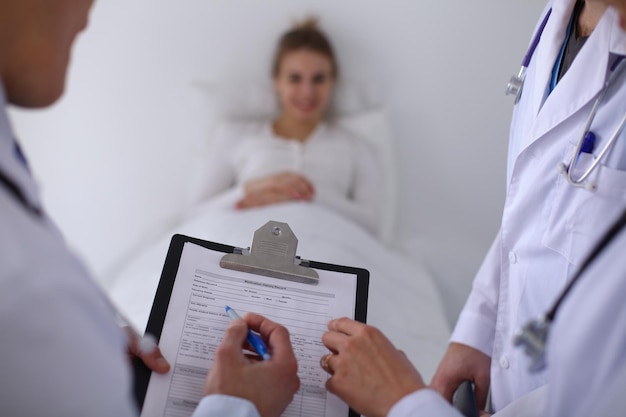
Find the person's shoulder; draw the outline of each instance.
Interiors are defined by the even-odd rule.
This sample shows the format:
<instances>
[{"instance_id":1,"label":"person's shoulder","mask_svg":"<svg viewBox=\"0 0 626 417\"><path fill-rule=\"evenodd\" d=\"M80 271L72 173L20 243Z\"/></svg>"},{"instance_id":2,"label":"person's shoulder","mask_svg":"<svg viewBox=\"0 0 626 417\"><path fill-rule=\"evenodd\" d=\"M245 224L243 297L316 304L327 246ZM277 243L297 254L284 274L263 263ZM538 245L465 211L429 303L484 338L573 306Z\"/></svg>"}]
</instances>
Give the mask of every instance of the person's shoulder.
<instances>
[{"instance_id":1,"label":"person's shoulder","mask_svg":"<svg viewBox=\"0 0 626 417\"><path fill-rule=\"evenodd\" d=\"M17 312L29 305L24 311L28 311L30 318L46 315L46 320L61 319L70 324L77 312L91 311L90 317L100 323L107 323L110 319L111 311L103 296L99 286L90 274L86 266L68 246L61 233L46 216L36 217L18 207L0 193L0 208L3 214L0 218L0 292L0 306L7 311Z\"/></svg>"},{"instance_id":2,"label":"person's shoulder","mask_svg":"<svg viewBox=\"0 0 626 417\"><path fill-rule=\"evenodd\" d=\"M33 251L30 242L36 242L39 240L33 237L39 228L38 223L42 220L37 218L12 195L4 190L4 188L0 188L0 219L0 250L0 267L3 271L0 275L3 279L11 274L7 273L18 269L18 265L29 265L29 254Z\"/></svg>"},{"instance_id":3,"label":"person's shoulder","mask_svg":"<svg viewBox=\"0 0 626 417\"><path fill-rule=\"evenodd\" d=\"M351 148L360 147L364 140L357 133L347 128L340 123L334 120L324 121L319 128L318 136L325 139L326 143L342 144Z\"/></svg>"},{"instance_id":4,"label":"person's shoulder","mask_svg":"<svg viewBox=\"0 0 626 417\"><path fill-rule=\"evenodd\" d=\"M333 120L325 123L326 136L337 142L340 141L347 143L359 152L372 153L374 152L374 147L366 137L352 129L344 125L339 121Z\"/></svg>"},{"instance_id":5,"label":"person's shoulder","mask_svg":"<svg viewBox=\"0 0 626 417\"><path fill-rule=\"evenodd\" d=\"M233 120L222 122L217 128L217 137L226 138L233 140L248 138L248 139L261 137L265 135L268 130L270 122L266 121L247 120L243 121Z\"/></svg>"},{"instance_id":6,"label":"person's shoulder","mask_svg":"<svg viewBox=\"0 0 626 417\"><path fill-rule=\"evenodd\" d=\"M346 127L338 120L333 119L322 123L322 128L325 129L326 135L335 137L351 141L360 140L359 136L354 132Z\"/></svg>"},{"instance_id":7,"label":"person's shoulder","mask_svg":"<svg viewBox=\"0 0 626 417\"><path fill-rule=\"evenodd\" d=\"M55 283L66 283L68 287L76 287L85 277L90 278L86 267L69 248L65 239L60 231L49 217L44 213L39 216L26 209L11 195L0 189L0 231L0 265L2 281L2 285L7 284L8 277L39 277L43 282L32 281L34 285L46 285L52 281L48 276L53 271L64 271L55 275L54 279ZM27 285L27 280L17 279Z\"/></svg>"}]
</instances>

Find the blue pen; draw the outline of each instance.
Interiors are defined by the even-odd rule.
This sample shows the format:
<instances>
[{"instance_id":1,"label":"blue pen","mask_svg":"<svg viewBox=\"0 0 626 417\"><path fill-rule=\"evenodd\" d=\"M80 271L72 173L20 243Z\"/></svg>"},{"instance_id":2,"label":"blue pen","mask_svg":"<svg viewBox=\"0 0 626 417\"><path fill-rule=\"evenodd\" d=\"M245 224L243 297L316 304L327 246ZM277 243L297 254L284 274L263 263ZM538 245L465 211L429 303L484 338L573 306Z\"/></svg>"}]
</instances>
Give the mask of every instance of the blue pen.
<instances>
[{"instance_id":1,"label":"blue pen","mask_svg":"<svg viewBox=\"0 0 626 417\"><path fill-rule=\"evenodd\" d=\"M260 356L265 360L269 360L271 356L268 352L267 347L260 336L252 331L253 330L248 329L247 334L247 341ZM231 319L241 319L241 318L234 309L226 305L225 310Z\"/></svg>"},{"instance_id":2,"label":"blue pen","mask_svg":"<svg viewBox=\"0 0 626 417\"><path fill-rule=\"evenodd\" d=\"M590 131L589 131L585 134L581 148L579 153L577 156L575 163L577 164L581 154L584 153L592 153L593 150L595 145L596 137L594 133Z\"/></svg>"}]
</instances>

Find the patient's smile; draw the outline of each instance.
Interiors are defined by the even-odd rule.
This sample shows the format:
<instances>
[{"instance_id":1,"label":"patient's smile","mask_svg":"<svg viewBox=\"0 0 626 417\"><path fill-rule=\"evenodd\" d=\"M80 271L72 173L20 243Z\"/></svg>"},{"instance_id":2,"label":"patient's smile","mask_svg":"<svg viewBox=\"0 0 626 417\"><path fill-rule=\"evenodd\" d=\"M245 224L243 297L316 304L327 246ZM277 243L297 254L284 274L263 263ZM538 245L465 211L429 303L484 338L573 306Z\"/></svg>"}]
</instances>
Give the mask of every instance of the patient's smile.
<instances>
[{"instance_id":1,"label":"patient's smile","mask_svg":"<svg viewBox=\"0 0 626 417\"><path fill-rule=\"evenodd\" d=\"M308 49L301 49L286 54L282 59L279 71L274 81L281 106L285 114L296 119L304 119L308 122L321 120L327 108L334 85L334 79L332 75L333 68L330 59L324 55Z\"/></svg>"}]
</instances>

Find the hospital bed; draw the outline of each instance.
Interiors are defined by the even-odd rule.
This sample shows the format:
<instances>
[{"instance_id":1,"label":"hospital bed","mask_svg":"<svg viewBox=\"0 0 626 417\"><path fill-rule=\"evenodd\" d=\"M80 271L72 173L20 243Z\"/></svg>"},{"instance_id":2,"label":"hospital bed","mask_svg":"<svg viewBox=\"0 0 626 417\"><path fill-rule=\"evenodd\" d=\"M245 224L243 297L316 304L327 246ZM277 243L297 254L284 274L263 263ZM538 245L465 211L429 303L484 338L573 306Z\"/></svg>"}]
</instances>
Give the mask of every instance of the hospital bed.
<instances>
[{"instance_id":1,"label":"hospital bed","mask_svg":"<svg viewBox=\"0 0 626 417\"><path fill-rule=\"evenodd\" d=\"M368 323L380 328L398 348L404 351L426 380L430 380L445 350L450 332L441 297L433 278L417 254L409 258L392 249L396 230L396 176L394 167L393 136L387 121L387 117L374 92L360 85L340 84L336 93L333 112L336 121L375 147L384 175L380 198L385 202L380 229L374 235L344 216L318 204L305 202L291 202L253 209L236 211L231 209L234 189L215 196L198 195L196 204L182 212L176 224L159 230L151 240L141 243L133 255L120 265L108 280L108 291L116 305L139 330L145 328L171 236L177 233L240 247L250 246L254 231L270 220L287 222L298 238L298 255L306 259L366 268L370 271L370 287L368 307ZM195 85L208 99L207 111L215 121L216 126L223 122L233 123L271 117L275 104L270 84L239 82L200 82ZM200 191L204 180L202 170L190 170L195 177L188 180Z\"/></svg>"}]
</instances>

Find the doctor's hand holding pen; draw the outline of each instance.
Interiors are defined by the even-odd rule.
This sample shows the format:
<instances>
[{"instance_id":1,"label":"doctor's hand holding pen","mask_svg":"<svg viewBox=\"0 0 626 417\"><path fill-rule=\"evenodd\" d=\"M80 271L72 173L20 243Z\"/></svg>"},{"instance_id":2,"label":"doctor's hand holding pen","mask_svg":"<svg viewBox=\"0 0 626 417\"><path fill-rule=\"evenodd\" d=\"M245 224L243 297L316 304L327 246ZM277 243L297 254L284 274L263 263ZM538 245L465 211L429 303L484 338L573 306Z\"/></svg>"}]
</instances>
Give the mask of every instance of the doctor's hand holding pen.
<instances>
[{"instance_id":1,"label":"doctor's hand holding pen","mask_svg":"<svg viewBox=\"0 0 626 417\"><path fill-rule=\"evenodd\" d=\"M297 364L287 329L280 325L264 317L249 312L244 318L235 319L231 321L224 335L224 339L216 351L213 365L207 377L204 390L206 394L223 394L246 399L252 402L262 417L279 417L292 400L300 385L300 381L297 375ZM248 328L258 332L268 344L271 358L267 360L255 359L243 354L242 348L247 347Z\"/></svg>"},{"instance_id":2,"label":"doctor's hand holding pen","mask_svg":"<svg viewBox=\"0 0 626 417\"><path fill-rule=\"evenodd\" d=\"M447 415L459 415L451 408L446 408L445 401L433 390L428 389L421 376L404 353L396 348L382 332L376 328L345 317L328 322L328 331L322 335L322 342L331 351L320 359L320 365L330 376L326 383L326 389L339 397L358 413L371 417L387 417L393 408L395 415L406 415L407 410L413 410L417 400L421 404L426 400L442 406ZM290 341L288 331L283 327L259 315L248 313L243 320L239 318L233 320L226 331L222 342L216 352L213 365L207 377L205 388L205 395L218 394L245 399L253 403L261 417L278 417L291 401L300 384L297 374L297 363ZM269 349L260 349L272 355L267 359L248 357L242 352L243 348L259 351L257 342L246 343L246 338L250 337L248 328L257 332L269 343ZM412 396L420 390L420 399Z\"/></svg>"}]
</instances>

